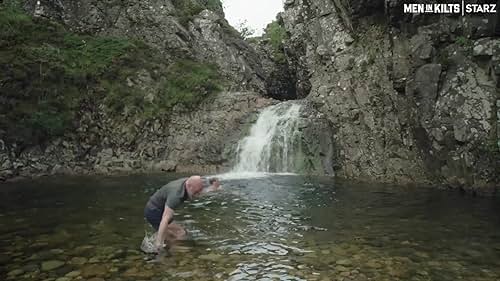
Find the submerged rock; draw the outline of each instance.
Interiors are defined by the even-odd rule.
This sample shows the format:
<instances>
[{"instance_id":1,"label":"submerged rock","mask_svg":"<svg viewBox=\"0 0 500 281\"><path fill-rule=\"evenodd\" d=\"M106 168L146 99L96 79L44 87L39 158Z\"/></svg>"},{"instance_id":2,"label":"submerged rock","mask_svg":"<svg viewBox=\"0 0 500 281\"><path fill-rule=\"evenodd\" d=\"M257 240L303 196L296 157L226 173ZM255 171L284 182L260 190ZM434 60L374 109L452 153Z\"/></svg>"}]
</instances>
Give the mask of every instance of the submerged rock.
<instances>
[{"instance_id":1,"label":"submerged rock","mask_svg":"<svg viewBox=\"0 0 500 281\"><path fill-rule=\"evenodd\" d=\"M348 272L350 269L348 267L340 265L336 265L338 266L335 266L335 270L339 272Z\"/></svg>"},{"instance_id":2,"label":"submerged rock","mask_svg":"<svg viewBox=\"0 0 500 281\"><path fill-rule=\"evenodd\" d=\"M8 276L12 277L20 275L24 273L24 270L20 269L16 269L14 270L10 271L7 273L7 277Z\"/></svg>"},{"instance_id":3,"label":"submerged rock","mask_svg":"<svg viewBox=\"0 0 500 281\"><path fill-rule=\"evenodd\" d=\"M218 254L210 253L208 254L206 254L198 256L199 259L211 261L215 262L216 261L220 261L222 258L222 256Z\"/></svg>"},{"instance_id":4,"label":"submerged rock","mask_svg":"<svg viewBox=\"0 0 500 281\"><path fill-rule=\"evenodd\" d=\"M72 278L73 278L77 277L81 275L81 271L79 270L74 270L76 271L72 271L66 274L65 277Z\"/></svg>"},{"instance_id":5,"label":"submerged rock","mask_svg":"<svg viewBox=\"0 0 500 281\"><path fill-rule=\"evenodd\" d=\"M56 260L52 260L48 261L45 261L41 263L41 270L44 271L50 271L61 267L66 264L65 263L65 262L60 261Z\"/></svg>"},{"instance_id":6,"label":"submerged rock","mask_svg":"<svg viewBox=\"0 0 500 281\"><path fill-rule=\"evenodd\" d=\"M95 276L99 277L103 276L107 274L107 266L98 264L94 264L90 265L87 265L81 268L81 276L85 278L93 277Z\"/></svg>"},{"instance_id":7,"label":"submerged rock","mask_svg":"<svg viewBox=\"0 0 500 281\"><path fill-rule=\"evenodd\" d=\"M154 273L149 270L145 269L141 270L138 268L131 268L127 270L123 273L124 278L125 277L142 278L150 278L154 276Z\"/></svg>"},{"instance_id":8,"label":"submerged rock","mask_svg":"<svg viewBox=\"0 0 500 281\"><path fill-rule=\"evenodd\" d=\"M88 259L84 257L74 257L68 262L71 264L79 265L83 265L83 264L87 263Z\"/></svg>"},{"instance_id":9,"label":"submerged rock","mask_svg":"<svg viewBox=\"0 0 500 281\"><path fill-rule=\"evenodd\" d=\"M367 266L374 269L378 269L382 267L382 265L379 261L375 260L368 260L370 261L366 262L366 266Z\"/></svg>"},{"instance_id":10,"label":"submerged rock","mask_svg":"<svg viewBox=\"0 0 500 281\"><path fill-rule=\"evenodd\" d=\"M352 261L347 259L344 259L336 261L336 264L339 265L346 266L350 266L352 265Z\"/></svg>"}]
</instances>

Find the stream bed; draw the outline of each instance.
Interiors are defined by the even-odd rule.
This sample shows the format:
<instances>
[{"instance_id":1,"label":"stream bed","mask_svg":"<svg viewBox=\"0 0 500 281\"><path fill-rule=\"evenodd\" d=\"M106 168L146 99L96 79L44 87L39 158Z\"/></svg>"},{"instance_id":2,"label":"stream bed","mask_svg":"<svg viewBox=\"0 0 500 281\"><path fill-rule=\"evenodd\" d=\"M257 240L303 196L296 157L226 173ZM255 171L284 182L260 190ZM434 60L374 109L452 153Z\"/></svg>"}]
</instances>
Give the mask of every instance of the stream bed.
<instances>
[{"instance_id":1,"label":"stream bed","mask_svg":"<svg viewBox=\"0 0 500 281\"><path fill-rule=\"evenodd\" d=\"M152 231L143 219L143 208L149 196L162 185L181 176L175 174L106 177L54 177L3 184L0 188L0 280L55 280L60 281L83 280L261 280L453 280L500 280L500 198L476 198L455 192L425 188L364 184L334 180L330 178L287 175L272 175L243 179L227 179L222 181L223 190L205 194L176 210L175 220L189 231L188 238L171 247L169 256L154 257L140 252L140 245L145 233Z\"/></svg>"}]
</instances>

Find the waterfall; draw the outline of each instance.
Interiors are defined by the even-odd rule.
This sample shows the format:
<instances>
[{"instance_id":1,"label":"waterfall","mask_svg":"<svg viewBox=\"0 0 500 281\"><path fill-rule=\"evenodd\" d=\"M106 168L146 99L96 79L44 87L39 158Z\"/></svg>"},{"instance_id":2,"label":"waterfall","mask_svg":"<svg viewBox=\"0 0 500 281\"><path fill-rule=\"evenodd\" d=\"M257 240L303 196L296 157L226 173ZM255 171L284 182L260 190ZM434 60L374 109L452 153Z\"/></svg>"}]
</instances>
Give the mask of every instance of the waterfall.
<instances>
[{"instance_id":1,"label":"waterfall","mask_svg":"<svg viewBox=\"0 0 500 281\"><path fill-rule=\"evenodd\" d=\"M238 143L238 161L231 173L279 172L294 172L294 151L298 146L298 124L300 109L300 105L289 102L284 102L264 109L260 114L255 124L251 127L250 134Z\"/></svg>"}]
</instances>

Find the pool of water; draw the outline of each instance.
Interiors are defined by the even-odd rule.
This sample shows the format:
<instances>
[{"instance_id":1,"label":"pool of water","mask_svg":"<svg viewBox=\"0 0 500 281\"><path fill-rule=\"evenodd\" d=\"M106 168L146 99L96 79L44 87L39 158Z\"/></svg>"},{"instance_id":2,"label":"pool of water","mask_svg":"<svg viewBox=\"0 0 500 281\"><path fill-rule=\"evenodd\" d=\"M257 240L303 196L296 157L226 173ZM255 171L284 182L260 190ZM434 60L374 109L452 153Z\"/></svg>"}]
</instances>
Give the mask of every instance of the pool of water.
<instances>
[{"instance_id":1,"label":"pool of water","mask_svg":"<svg viewBox=\"0 0 500 281\"><path fill-rule=\"evenodd\" d=\"M96 177L48 178L0 185L0 280L93 280L386 280L500 280L500 200L496 198L475 198L457 193L432 189L336 182L330 178L274 175L244 179L224 179L222 191L206 194L184 205L176 214L176 221L188 228L189 238L172 247L170 256L155 258L142 253L138 247L149 228L142 217L145 201L159 186L180 176L177 174L116 177Z\"/></svg>"}]
</instances>

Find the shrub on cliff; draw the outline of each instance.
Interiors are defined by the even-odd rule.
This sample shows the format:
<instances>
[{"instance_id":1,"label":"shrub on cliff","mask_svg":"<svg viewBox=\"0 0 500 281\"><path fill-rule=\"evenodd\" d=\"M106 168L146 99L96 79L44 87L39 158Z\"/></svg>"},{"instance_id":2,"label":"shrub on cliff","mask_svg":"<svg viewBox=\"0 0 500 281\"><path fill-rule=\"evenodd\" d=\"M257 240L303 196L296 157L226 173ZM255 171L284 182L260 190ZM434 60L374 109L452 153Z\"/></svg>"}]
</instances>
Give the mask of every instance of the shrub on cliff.
<instances>
[{"instance_id":1,"label":"shrub on cliff","mask_svg":"<svg viewBox=\"0 0 500 281\"><path fill-rule=\"evenodd\" d=\"M286 61L286 56L284 50L284 42L287 38L287 34L285 28L276 21L274 21L266 26L264 37L268 39L273 50L273 55L276 62L282 63Z\"/></svg>"},{"instance_id":2,"label":"shrub on cliff","mask_svg":"<svg viewBox=\"0 0 500 281\"><path fill-rule=\"evenodd\" d=\"M222 85L216 66L211 64L201 63L189 60L181 60L171 65L168 69L168 75L166 81L163 86L162 101L165 107L169 108L175 105L179 104L185 107L192 107L197 105L209 95L222 89Z\"/></svg>"},{"instance_id":3,"label":"shrub on cliff","mask_svg":"<svg viewBox=\"0 0 500 281\"><path fill-rule=\"evenodd\" d=\"M255 29L249 26L248 22L249 21L245 20L243 21L242 21L235 27L241 37L245 39L248 39L255 34Z\"/></svg>"}]
</instances>

